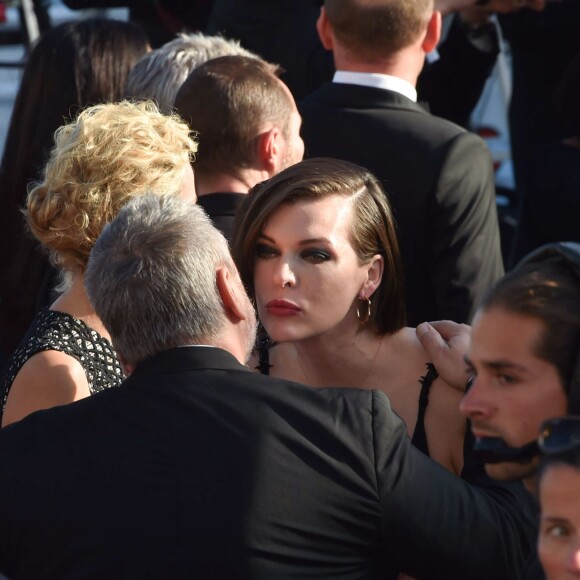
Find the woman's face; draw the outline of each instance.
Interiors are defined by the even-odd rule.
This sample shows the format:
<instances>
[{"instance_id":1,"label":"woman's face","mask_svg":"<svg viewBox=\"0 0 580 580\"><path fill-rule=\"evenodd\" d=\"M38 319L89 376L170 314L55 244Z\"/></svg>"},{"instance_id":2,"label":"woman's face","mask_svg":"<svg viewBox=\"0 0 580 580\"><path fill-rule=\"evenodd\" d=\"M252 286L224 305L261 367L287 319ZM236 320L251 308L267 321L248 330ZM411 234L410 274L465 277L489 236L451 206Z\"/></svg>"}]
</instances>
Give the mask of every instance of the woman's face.
<instances>
[{"instance_id":1,"label":"woman's face","mask_svg":"<svg viewBox=\"0 0 580 580\"><path fill-rule=\"evenodd\" d=\"M369 297L379 284L382 273L382 257L376 255L369 264L361 265L348 236L352 217L351 200L342 196L332 196L316 201L306 201L282 206L271 216L257 240L254 259L254 284L259 317L271 338L278 342L305 340L335 330L341 333L351 327L358 328L356 305L359 294Z\"/></svg>"},{"instance_id":2,"label":"woman's face","mask_svg":"<svg viewBox=\"0 0 580 580\"><path fill-rule=\"evenodd\" d=\"M540 501L542 509L541 522L538 543L539 557L548 580L561 580L573 578L580 578L580 493L580 469L564 464L556 464L547 468L542 477L540 484Z\"/></svg>"}]
</instances>

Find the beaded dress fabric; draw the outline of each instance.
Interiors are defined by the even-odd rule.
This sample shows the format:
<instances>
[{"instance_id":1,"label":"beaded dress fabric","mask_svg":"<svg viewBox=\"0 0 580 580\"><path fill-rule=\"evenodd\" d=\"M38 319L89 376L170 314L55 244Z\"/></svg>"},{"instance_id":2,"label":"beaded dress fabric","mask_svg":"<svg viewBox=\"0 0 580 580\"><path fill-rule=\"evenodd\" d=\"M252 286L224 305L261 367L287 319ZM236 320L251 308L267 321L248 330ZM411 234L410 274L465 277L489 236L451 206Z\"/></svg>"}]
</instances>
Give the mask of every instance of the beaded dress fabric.
<instances>
[{"instance_id":1,"label":"beaded dress fabric","mask_svg":"<svg viewBox=\"0 0 580 580\"><path fill-rule=\"evenodd\" d=\"M110 387L119 385L125 377L111 342L89 327L85 323L66 313L50 310L43 310L38 313L27 333L10 358L3 375L0 388L1 398L1 407L3 411L12 384L16 376L27 360L37 353L46 350L54 350L62 352L77 359L85 371L91 395Z\"/></svg>"}]
</instances>

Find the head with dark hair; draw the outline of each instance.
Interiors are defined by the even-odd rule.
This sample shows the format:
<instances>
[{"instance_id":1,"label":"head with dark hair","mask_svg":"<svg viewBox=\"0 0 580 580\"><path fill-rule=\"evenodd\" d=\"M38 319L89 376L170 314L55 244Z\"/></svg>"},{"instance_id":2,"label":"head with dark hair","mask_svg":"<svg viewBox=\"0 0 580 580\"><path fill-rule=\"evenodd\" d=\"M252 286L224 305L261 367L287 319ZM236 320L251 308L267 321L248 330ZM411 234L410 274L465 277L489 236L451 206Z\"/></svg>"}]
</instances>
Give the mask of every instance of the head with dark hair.
<instances>
[{"instance_id":1,"label":"head with dark hair","mask_svg":"<svg viewBox=\"0 0 580 580\"><path fill-rule=\"evenodd\" d=\"M372 298L369 324L379 334L393 333L403 327L405 322L403 274L393 215L386 196L376 178L367 170L349 162L332 159L321 158L307 160L290 167L267 181L256 186L250 191L237 217L233 247L234 258L250 296L256 299L260 293L255 274L256 261L261 258L260 240L266 229L283 208L305 206L328 199L338 200L339 211L345 210L346 241L354 251L358 265L370 265L379 255L382 266L375 285L363 298ZM346 307L352 310L360 294L360 290L354 289L353 295L345 297ZM353 281L341 280L341 286L333 289L337 296L347 291L344 285ZM322 259L326 252L320 252L321 258L306 257L311 263L315 259ZM340 216L330 216L331 222L335 221ZM332 252L341 252L336 247ZM260 315L260 300L257 300Z\"/></svg>"},{"instance_id":2,"label":"head with dark hair","mask_svg":"<svg viewBox=\"0 0 580 580\"><path fill-rule=\"evenodd\" d=\"M148 40L142 30L134 24L108 19L87 19L62 24L48 31L40 38L28 57L13 112L0 174L1 191L13 191L21 197L15 203L19 205L24 199L27 182L41 170L51 148L53 132L66 120L74 118L81 108L94 104L117 101L122 98L127 75L133 66L148 49Z\"/></svg>"},{"instance_id":3,"label":"head with dark hair","mask_svg":"<svg viewBox=\"0 0 580 580\"><path fill-rule=\"evenodd\" d=\"M525 479L533 487L539 460L534 443L541 425L547 419L569 412L579 413L580 406L580 245L571 243L548 244L529 255L489 290L473 321L471 341L466 359L476 378L461 402L460 409L470 420L481 450L495 440L494 449L500 450L486 464L487 473L498 479Z\"/></svg>"},{"instance_id":4,"label":"head with dark hair","mask_svg":"<svg viewBox=\"0 0 580 580\"><path fill-rule=\"evenodd\" d=\"M209 61L199 66L190 74L179 90L175 99L175 109L198 135L199 149L196 159L196 174L200 176L225 174L237 176L240 171L256 167L260 159L266 138L274 131L282 138L287 148L287 159L282 159L276 171L300 160L303 153L303 145L298 133L300 121L294 100L288 89L277 77L277 67L260 59L241 56L223 56Z\"/></svg>"},{"instance_id":5,"label":"head with dark hair","mask_svg":"<svg viewBox=\"0 0 580 580\"><path fill-rule=\"evenodd\" d=\"M555 453L543 454L538 473L538 479L540 483L543 476L552 466L567 465L576 469L580 472L580 445Z\"/></svg>"},{"instance_id":6,"label":"head with dark hair","mask_svg":"<svg viewBox=\"0 0 580 580\"><path fill-rule=\"evenodd\" d=\"M540 339L535 345L534 354L555 367L566 392L573 412L580 412L580 370L577 366L580 360L580 244L568 244L565 260L561 254L549 252L551 248L558 248L558 244L543 247L526 257L516 268L504 276L485 296L480 308L482 311L499 308L509 312L539 320L543 328Z\"/></svg>"},{"instance_id":7,"label":"head with dark hair","mask_svg":"<svg viewBox=\"0 0 580 580\"><path fill-rule=\"evenodd\" d=\"M416 42L426 28L433 11L433 0L324 0L324 10L335 38L345 50L357 57L372 61L378 58L385 58Z\"/></svg>"}]
</instances>

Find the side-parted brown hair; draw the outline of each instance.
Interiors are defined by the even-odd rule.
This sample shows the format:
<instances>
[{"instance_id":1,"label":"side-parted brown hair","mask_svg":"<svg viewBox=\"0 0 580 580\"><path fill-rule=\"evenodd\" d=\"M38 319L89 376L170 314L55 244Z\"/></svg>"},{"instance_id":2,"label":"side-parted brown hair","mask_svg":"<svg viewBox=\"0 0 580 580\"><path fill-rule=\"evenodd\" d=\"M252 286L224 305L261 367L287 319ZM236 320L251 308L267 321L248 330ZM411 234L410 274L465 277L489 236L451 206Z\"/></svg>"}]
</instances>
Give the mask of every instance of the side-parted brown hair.
<instances>
[{"instance_id":1,"label":"side-parted brown hair","mask_svg":"<svg viewBox=\"0 0 580 580\"><path fill-rule=\"evenodd\" d=\"M315 201L334 196L340 196L352 202L352 219L350 240L361 264L368 263L375 254L383 255L385 264L383 276L379 286L373 295L371 310L371 321L379 335L395 332L405 325L405 313L403 272L393 215L386 195L377 179L367 170L349 162L327 158L313 158L296 164L252 188L238 211L234 228L233 255L242 279L251 298L255 300L255 293L253 276L256 245L267 221L280 207L306 201Z\"/></svg>"},{"instance_id":2,"label":"side-parted brown hair","mask_svg":"<svg viewBox=\"0 0 580 580\"><path fill-rule=\"evenodd\" d=\"M342 46L353 54L370 61L386 57L413 43L426 27L433 9L433 0L325 0L324 7L335 37Z\"/></svg>"},{"instance_id":3,"label":"side-parted brown hair","mask_svg":"<svg viewBox=\"0 0 580 580\"><path fill-rule=\"evenodd\" d=\"M258 138L265 124L269 122L277 124L286 136L293 107L291 97L277 77L278 67L257 58L233 55L212 59L193 70L177 93L174 105L176 111L198 135L199 145L195 168L199 174L222 174L254 166L258 151Z\"/></svg>"}]
</instances>

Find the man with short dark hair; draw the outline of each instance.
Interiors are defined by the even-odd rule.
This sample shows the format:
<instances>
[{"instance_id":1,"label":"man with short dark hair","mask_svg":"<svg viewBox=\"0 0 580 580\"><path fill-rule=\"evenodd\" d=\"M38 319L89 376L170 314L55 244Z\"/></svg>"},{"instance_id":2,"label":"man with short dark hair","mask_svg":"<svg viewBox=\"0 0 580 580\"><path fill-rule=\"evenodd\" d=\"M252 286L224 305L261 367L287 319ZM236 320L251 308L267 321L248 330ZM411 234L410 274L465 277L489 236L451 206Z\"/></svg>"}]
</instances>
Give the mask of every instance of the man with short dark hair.
<instances>
[{"instance_id":1,"label":"man with short dark hair","mask_svg":"<svg viewBox=\"0 0 580 580\"><path fill-rule=\"evenodd\" d=\"M428 114L417 102L416 84L427 54L436 47L440 37L441 14L433 9L433 0L326 0L317 23L319 35L324 46L333 53L337 71L332 82L323 85L298 104L303 120L302 132L308 155L342 158L368 168L382 181L394 209L405 273L408 324L414 326L426 320L449 319L464 323L470 320L480 296L503 272L491 158L484 142L476 136L447 121Z\"/></svg>"},{"instance_id":2,"label":"man with short dark hair","mask_svg":"<svg viewBox=\"0 0 580 580\"><path fill-rule=\"evenodd\" d=\"M236 208L250 188L302 159L304 148L299 132L301 120L291 93L276 75L278 68L260 59L238 56L227 56L211 60L195 69L182 85L175 99L175 109L198 135L199 147L195 162L196 184L200 205L205 209L219 229L230 239Z\"/></svg>"}]
</instances>

